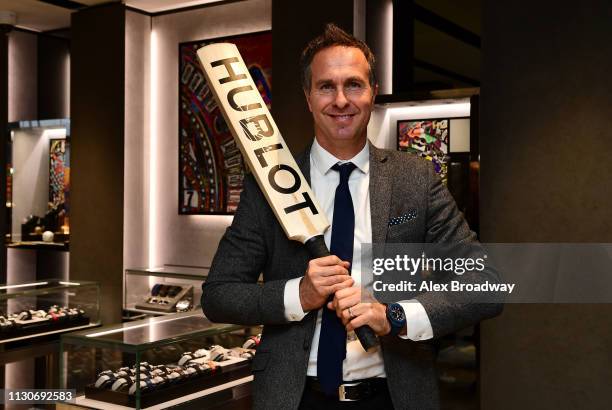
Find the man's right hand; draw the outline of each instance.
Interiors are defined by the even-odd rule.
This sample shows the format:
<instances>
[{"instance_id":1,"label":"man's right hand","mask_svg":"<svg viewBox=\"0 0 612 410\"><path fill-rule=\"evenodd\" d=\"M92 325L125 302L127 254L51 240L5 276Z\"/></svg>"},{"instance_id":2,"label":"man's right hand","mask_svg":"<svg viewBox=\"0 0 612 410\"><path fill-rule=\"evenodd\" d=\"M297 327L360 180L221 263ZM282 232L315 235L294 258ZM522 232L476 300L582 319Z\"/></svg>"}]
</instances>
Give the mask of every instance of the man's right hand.
<instances>
[{"instance_id":1,"label":"man's right hand","mask_svg":"<svg viewBox=\"0 0 612 410\"><path fill-rule=\"evenodd\" d=\"M324 257L310 260L306 273L300 283L299 291L302 309L306 312L320 308L326 303L329 297L337 291L352 286L354 282L349 274L348 269L351 263L343 261L334 255Z\"/></svg>"}]
</instances>

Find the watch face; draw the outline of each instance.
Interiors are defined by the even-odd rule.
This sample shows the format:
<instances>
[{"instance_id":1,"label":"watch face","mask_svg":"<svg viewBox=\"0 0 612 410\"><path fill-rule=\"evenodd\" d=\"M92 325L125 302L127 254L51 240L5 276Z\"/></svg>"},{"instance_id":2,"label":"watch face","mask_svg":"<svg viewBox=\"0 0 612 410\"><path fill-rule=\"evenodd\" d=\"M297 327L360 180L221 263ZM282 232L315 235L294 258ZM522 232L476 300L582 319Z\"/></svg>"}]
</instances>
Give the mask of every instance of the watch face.
<instances>
[{"instance_id":1,"label":"watch face","mask_svg":"<svg viewBox=\"0 0 612 410\"><path fill-rule=\"evenodd\" d=\"M403 322L405 319L405 315L402 307L398 304L394 304L390 306L390 312L389 312L392 319L397 322Z\"/></svg>"}]
</instances>

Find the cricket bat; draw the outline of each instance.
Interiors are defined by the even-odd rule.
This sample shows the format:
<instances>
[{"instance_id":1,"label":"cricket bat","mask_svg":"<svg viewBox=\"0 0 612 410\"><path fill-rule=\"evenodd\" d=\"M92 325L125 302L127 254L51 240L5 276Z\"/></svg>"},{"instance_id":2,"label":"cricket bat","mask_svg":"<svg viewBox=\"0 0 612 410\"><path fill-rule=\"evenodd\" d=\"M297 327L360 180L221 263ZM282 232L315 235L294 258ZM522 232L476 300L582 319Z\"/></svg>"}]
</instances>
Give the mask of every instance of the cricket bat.
<instances>
[{"instance_id":1,"label":"cricket bat","mask_svg":"<svg viewBox=\"0 0 612 410\"><path fill-rule=\"evenodd\" d=\"M288 238L304 243L313 258L331 255L324 241L323 235L330 225L307 182L283 139L246 66L236 46L229 43L217 43L200 48L197 53L202 64L208 85L215 97L234 138L251 170L259 186ZM370 327L364 326L355 330L362 345L366 351L378 345L378 339Z\"/></svg>"}]
</instances>

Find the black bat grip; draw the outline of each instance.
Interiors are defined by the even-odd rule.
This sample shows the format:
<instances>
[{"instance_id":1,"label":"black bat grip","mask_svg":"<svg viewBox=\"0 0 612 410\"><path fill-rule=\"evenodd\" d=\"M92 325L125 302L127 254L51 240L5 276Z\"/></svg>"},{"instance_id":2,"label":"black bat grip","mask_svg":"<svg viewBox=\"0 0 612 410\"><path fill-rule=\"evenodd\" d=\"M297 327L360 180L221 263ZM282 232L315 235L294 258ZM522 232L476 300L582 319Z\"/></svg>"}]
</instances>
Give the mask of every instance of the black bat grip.
<instances>
[{"instance_id":1,"label":"black bat grip","mask_svg":"<svg viewBox=\"0 0 612 410\"><path fill-rule=\"evenodd\" d=\"M379 345L379 341L375 333L369 326L366 325L354 330L364 350L369 351L370 349ZM325 243L323 235L318 235L307 240L305 244L310 254L314 258L318 258L331 255Z\"/></svg>"},{"instance_id":2,"label":"black bat grip","mask_svg":"<svg viewBox=\"0 0 612 410\"><path fill-rule=\"evenodd\" d=\"M327 256L331 255L325 243L323 235L317 235L307 240L305 244L310 254L314 258L318 258Z\"/></svg>"}]
</instances>

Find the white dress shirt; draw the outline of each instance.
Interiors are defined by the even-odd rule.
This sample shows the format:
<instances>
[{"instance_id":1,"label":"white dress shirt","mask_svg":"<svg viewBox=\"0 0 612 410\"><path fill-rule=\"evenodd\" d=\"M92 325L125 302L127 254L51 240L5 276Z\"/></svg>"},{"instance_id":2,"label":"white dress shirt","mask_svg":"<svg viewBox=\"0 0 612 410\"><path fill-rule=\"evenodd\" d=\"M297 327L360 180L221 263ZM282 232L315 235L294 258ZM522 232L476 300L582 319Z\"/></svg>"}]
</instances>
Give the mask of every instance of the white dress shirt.
<instances>
[{"instance_id":1,"label":"white dress shirt","mask_svg":"<svg viewBox=\"0 0 612 410\"><path fill-rule=\"evenodd\" d=\"M361 286L361 243L372 243L369 185L369 145L366 143L363 149L354 157L347 161L341 161L320 146L315 138L310 154L310 167L311 187L329 221L333 224L333 213L335 192L339 182L339 173L330 168L337 163L352 162L357 168L351 173L348 183L352 198L355 214L355 223L353 257L351 274L355 282L354 286ZM343 379L346 381L386 376L380 347L367 353L353 334L349 334L347 340L347 353L343 365ZM433 331L428 317L420 302L413 300L400 302L405 312L407 321L407 336L397 336L417 341L433 338ZM284 296L285 316L290 321L301 321L306 314L302 308L299 295L300 277L288 281L285 287ZM317 360L322 314L319 309L313 340L311 346L307 376L317 376ZM332 231L331 227L323 235L329 249Z\"/></svg>"}]
</instances>

